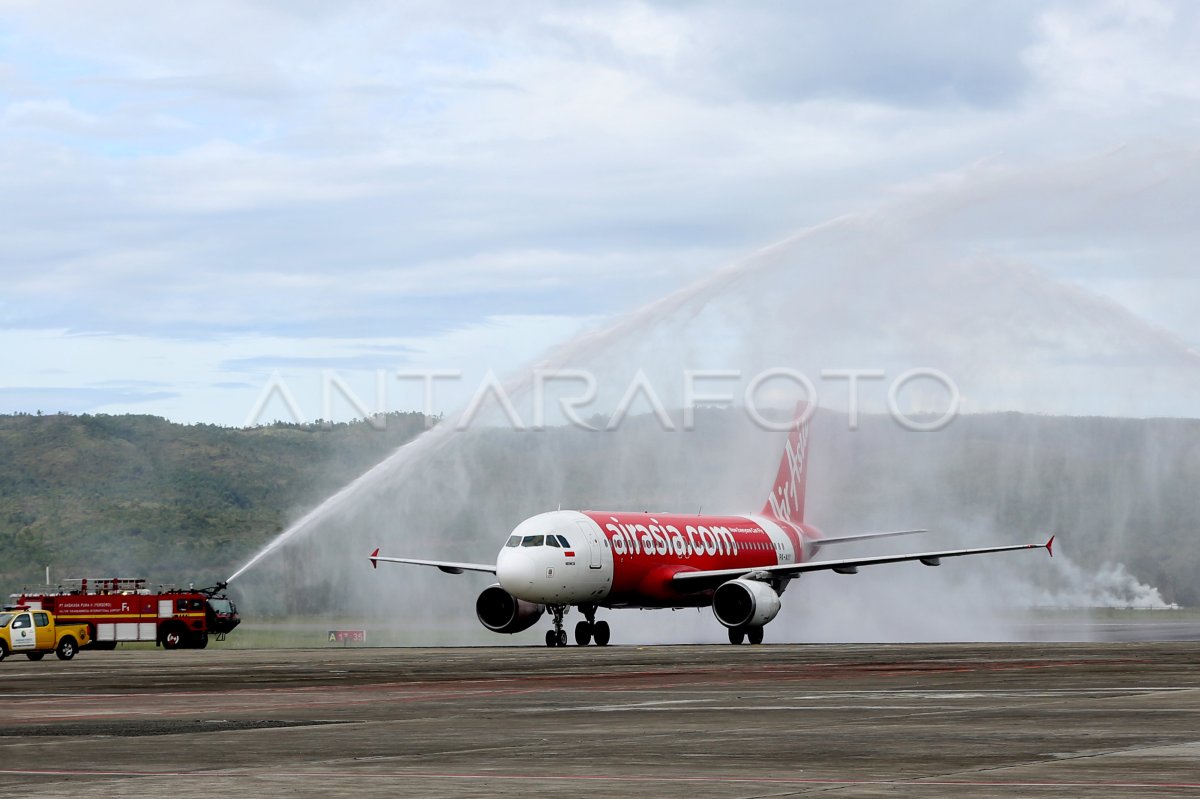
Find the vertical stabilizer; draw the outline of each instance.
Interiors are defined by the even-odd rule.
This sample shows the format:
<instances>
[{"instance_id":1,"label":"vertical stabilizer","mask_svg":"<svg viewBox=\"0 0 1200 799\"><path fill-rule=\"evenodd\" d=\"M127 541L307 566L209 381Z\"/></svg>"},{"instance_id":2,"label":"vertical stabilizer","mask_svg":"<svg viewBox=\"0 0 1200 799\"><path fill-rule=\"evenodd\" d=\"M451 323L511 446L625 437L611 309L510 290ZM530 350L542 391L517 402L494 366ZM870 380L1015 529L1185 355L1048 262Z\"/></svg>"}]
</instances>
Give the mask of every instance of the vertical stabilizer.
<instances>
[{"instance_id":1,"label":"vertical stabilizer","mask_svg":"<svg viewBox=\"0 0 1200 799\"><path fill-rule=\"evenodd\" d=\"M804 402L797 406L794 425L787 438L774 485L761 512L765 516L797 524L803 523L804 517L808 454L809 423L812 415Z\"/></svg>"}]
</instances>

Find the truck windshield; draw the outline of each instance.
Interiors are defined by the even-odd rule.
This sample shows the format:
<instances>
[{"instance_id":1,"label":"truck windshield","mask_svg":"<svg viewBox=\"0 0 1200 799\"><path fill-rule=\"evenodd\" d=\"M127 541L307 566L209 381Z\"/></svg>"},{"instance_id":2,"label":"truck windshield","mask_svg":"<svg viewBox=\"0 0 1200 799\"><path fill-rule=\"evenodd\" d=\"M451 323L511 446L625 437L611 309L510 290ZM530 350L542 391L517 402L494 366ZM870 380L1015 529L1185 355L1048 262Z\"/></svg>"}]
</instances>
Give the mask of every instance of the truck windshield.
<instances>
[{"instance_id":1,"label":"truck windshield","mask_svg":"<svg viewBox=\"0 0 1200 799\"><path fill-rule=\"evenodd\" d=\"M8 613L0 614L0 628L7 627L13 617L13 614Z\"/></svg>"},{"instance_id":2,"label":"truck windshield","mask_svg":"<svg viewBox=\"0 0 1200 799\"><path fill-rule=\"evenodd\" d=\"M232 602L227 599L211 599L207 601L214 612L225 614L234 612L234 608Z\"/></svg>"}]
</instances>

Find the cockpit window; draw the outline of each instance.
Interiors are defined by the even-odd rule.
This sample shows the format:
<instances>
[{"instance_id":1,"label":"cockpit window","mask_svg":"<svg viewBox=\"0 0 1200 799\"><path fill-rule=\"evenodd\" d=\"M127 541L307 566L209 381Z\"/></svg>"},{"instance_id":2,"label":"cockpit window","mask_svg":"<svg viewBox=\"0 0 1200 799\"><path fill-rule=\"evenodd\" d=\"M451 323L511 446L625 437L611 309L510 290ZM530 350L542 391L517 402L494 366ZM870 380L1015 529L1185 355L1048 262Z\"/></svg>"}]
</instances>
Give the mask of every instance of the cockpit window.
<instances>
[{"instance_id":1,"label":"cockpit window","mask_svg":"<svg viewBox=\"0 0 1200 799\"><path fill-rule=\"evenodd\" d=\"M563 548L567 548L568 550L571 546L567 539L563 535L558 535L557 538L561 544Z\"/></svg>"},{"instance_id":2,"label":"cockpit window","mask_svg":"<svg viewBox=\"0 0 1200 799\"><path fill-rule=\"evenodd\" d=\"M525 547L539 547L543 545L545 536L543 535L533 535L529 536L525 536L521 546Z\"/></svg>"},{"instance_id":3,"label":"cockpit window","mask_svg":"<svg viewBox=\"0 0 1200 799\"><path fill-rule=\"evenodd\" d=\"M517 547L521 545L522 537L517 535L512 535L506 543L505 547Z\"/></svg>"},{"instance_id":4,"label":"cockpit window","mask_svg":"<svg viewBox=\"0 0 1200 799\"><path fill-rule=\"evenodd\" d=\"M556 548L560 548L560 543L555 535L546 535L546 545Z\"/></svg>"}]
</instances>

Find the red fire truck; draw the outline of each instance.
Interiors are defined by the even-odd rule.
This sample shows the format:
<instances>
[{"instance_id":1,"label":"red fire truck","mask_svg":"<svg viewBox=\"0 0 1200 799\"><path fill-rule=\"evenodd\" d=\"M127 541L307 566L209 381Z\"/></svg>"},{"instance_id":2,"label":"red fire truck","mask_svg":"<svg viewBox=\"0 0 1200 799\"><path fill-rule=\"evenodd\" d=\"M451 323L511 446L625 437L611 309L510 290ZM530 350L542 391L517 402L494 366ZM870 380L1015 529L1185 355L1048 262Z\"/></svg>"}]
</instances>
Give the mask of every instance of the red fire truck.
<instances>
[{"instance_id":1,"label":"red fire truck","mask_svg":"<svg viewBox=\"0 0 1200 799\"><path fill-rule=\"evenodd\" d=\"M94 648L113 649L120 642L153 642L167 649L206 647L211 636L220 641L241 622L236 607L222 592L225 588L224 582L206 589L148 589L144 578L83 578L67 581L55 591L42 593L26 591L14 597L16 604L50 611L62 622L88 623Z\"/></svg>"}]
</instances>

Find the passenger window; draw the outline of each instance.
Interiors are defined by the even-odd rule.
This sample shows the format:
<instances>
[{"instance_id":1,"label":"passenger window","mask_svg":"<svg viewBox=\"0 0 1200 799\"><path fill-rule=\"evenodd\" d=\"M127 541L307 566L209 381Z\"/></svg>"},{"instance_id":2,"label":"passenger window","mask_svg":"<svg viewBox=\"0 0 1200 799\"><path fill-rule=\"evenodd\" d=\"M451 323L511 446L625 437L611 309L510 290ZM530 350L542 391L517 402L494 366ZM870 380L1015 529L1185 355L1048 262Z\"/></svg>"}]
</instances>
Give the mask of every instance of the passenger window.
<instances>
[{"instance_id":1,"label":"passenger window","mask_svg":"<svg viewBox=\"0 0 1200 799\"><path fill-rule=\"evenodd\" d=\"M44 613L34 613L34 620L36 627L45 627L49 626L49 621L48 614Z\"/></svg>"},{"instance_id":2,"label":"passenger window","mask_svg":"<svg viewBox=\"0 0 1200 799\"><path fill-rule=\"evenodd\" d=\"M31 627L30 617L26 614L24 614L17 617L12 624L12 629L22 629Z\"/></svg>"},{"instance_id":3,"label":"passenger window","mask_svg":"<svg viewBox=\"0 0 1200 799\"><path fill-rule=\"evenodd\" d=\"M183 599L176 600L176 612L186 612L187 608L187 601Z\"/></svg>"},{"instance_id":4,"label":"passenger window","mask_svg":"<svg viewBox=\"0 0 1200 799\"><path fill-rule=\"evenodd\" d=\"M561 547L555 535L546 535L546 545L557 548Z\"/></svg>"},{"instance_id":5,"label":"passenger window","mask_svg":"<svg viewBox=\"0 0 1200 799\"><path fill-rule=\"evenodd\" d=\"M539 547L543 545L544 539L544 535L531 535L524 538L522 545L524 547Z\"/></svg>"},{"instance_id":6,"label":"passenger window","mask_svg":"<svg viewBox=\"0 0 1200 799\"><path fill-rule=\"evenodd\" d=\"M513 535L508 540L505 546L508 547L516 547L520 546L521 542L521 536Z\"/></svg>"}]
</instances>

